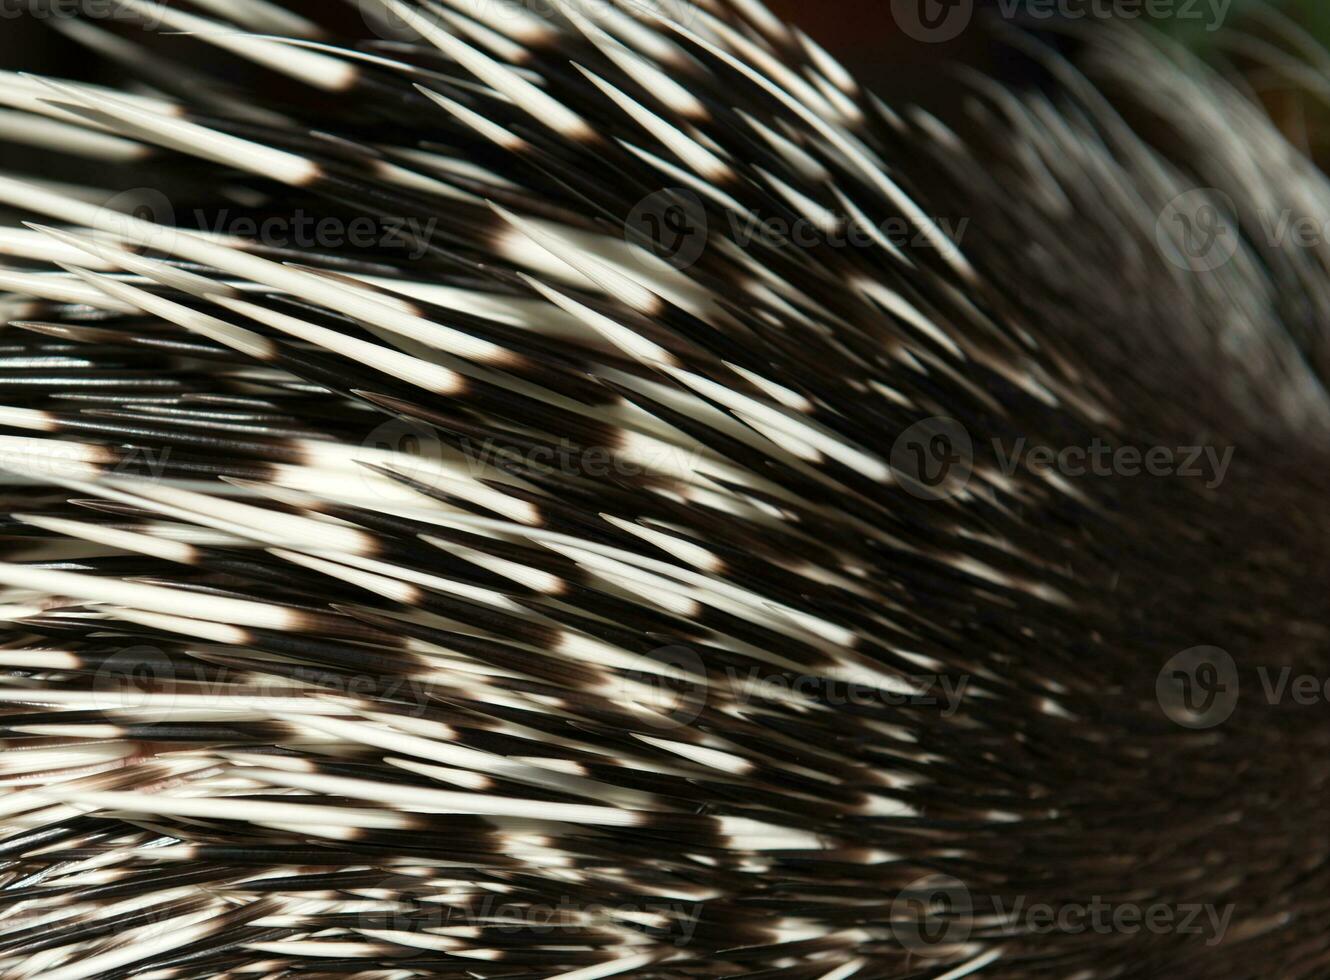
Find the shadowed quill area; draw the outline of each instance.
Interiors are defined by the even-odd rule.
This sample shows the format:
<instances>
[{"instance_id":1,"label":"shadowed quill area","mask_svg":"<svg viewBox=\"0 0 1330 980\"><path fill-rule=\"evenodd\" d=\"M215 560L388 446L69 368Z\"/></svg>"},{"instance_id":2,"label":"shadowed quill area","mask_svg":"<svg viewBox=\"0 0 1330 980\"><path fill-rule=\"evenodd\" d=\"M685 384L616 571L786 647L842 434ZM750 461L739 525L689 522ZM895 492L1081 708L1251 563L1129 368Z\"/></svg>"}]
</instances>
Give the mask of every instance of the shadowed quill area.
<instances>
[{"instance_id":1,"label":"shadowed quill area","mask_svg":"<svg viewBox=\"0 0 1330 980\"><path fill-rule=\"evenodd\" d=\"M50 166L0 172L0 496L0 976L36 980L706 978L841 980L1318 978L1330 969L1325 851L1327 464L1330 186L1242 85L1137 25L1109 22L1053 40L975 19L1031 83L1010 86L964 71L955 119L879 99L810 38L749 0L518 4L366 0L335 20L265 0L171 4L123 0L113 17L48 18L44 25L135 80L118 85L0 71L0 139ZM1271 17L1260 56L1313 91L1325 85L1325 53Z\"/></svg>"}]
</instances>

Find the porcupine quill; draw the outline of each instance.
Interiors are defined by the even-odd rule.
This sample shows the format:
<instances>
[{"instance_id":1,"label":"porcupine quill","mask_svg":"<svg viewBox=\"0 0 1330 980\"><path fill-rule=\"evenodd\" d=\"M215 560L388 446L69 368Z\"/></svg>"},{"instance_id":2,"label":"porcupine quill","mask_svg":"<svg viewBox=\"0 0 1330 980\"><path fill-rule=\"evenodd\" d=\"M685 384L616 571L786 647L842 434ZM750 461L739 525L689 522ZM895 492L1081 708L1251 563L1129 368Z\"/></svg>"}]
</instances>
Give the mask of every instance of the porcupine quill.
<instances>
[{"instance_id":1,"label":"porcupine quill","mask_svg":"<svg viewBox=\"0 0 1330 980\"><path fill-rule=\"evenodd\" d=\"M1330 208L1326 179L1233 82L1147 33L1113 23L1081 37L1070 55L1025 34L1005 38L1046 84L1012 88L969 75L965 126L878 100L812 40L751 1L516 5L364 0L394 37L345 36L272 0L195 0L190 10L125 0L119 24L63 19L52 26L142 78L124 89L0 72L0 139L132 178L137 195L0 173L0 315L0 465L6 473L0 589L0 976L7 978L789 978L1322 978L1330 967L1322 854L1324 721L1255 703L1259 665L1330 676L1324 617L1330 286L1326 255L1256 234L1264 215L1316 218ZM1174 652L1219 645L1237 661L1244 699L1222 726L1191 730L1163 712L1155 681ZM1232 448L1215 479L1057 473L1012 449L1097 445ZM1038 929L1013 909L1225 909L1223 931ZM970 441L961 477L939 491L900 440L941 420ZM1278 43L1248 47L1313 89L1325 85L1324 54L1273 19ZM1217 200L1232 206L1228 260L1199 270L1184 260ZM306 216L374 230L371 242L311 241L256 230ZM201 209L139 208L169 186ZM799 228L798 246L752 230ZM944 881L958 903L921 904Z\"/></svg>"}]
</instances>

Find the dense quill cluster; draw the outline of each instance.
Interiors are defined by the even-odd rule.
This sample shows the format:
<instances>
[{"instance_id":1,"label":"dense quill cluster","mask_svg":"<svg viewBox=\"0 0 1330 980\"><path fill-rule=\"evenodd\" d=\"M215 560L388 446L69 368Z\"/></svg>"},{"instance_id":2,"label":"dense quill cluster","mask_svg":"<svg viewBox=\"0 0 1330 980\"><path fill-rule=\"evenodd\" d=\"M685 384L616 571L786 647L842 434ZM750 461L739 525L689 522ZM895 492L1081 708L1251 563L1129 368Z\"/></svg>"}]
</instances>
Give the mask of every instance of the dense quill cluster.
<instances>
[{"instance_id":1,"label":"dense quill cluster","mask_svg":"<svg viewBox=\"0 0 1330 980\"><path fill-rule=\"evenodd\" d=\"M1238 90L1136 33L1105 28L1073 66L1019 37L1050 83L1025 94L974 79L966 139L921 111L894 111L862 89L830 56L750 0L648 6L556 0L540 15L506 3L367 1L393 38L344 37L265 0L171 6L126 0L155 31L85 19L51 23L144 79L122 91L14 73L0 76L0 135L86 162L100 190L5 173L0 200L16 220L0 229L0 464L6 470L0 704L0 974L7 978L685 978L1320 978L1328 968L1323 719L1258 704L1257 666L1330 674L1324 606L1330 295L1326 253L1258 235L1269 215L1324 215L1330 189ZM1193 730L1160 709L1159 671L1179 650L1220 645L1237 661L1244 697L1223 725ZM1223 481L1111 471L1075 476L1029 462L1019 446L1232 449ZM1220 931L1040 928L1013 909L1093 905L1224 913ZM373 242L280 238L299 214L374 227ZM1198 269L1191 239L1222 202L1230 252ZM204 45L234 64L213 78L190 59ZM778 242L754 227L800 230Z\"/></svg>"}]
</instances>

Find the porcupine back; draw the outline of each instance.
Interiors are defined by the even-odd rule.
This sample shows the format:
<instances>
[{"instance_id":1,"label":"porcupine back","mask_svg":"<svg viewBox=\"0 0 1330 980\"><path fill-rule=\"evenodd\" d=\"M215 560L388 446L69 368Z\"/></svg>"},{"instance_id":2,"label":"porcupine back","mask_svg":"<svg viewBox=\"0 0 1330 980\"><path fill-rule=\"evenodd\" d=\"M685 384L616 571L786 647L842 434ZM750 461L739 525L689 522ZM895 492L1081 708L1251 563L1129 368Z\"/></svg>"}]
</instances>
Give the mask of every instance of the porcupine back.
<instances>
[{"instance_id":1,"label":"porcupine back","mask_svg":"<svg viewBox=\"0 0 1330 980\"><path fill-rule=\"evenodd\" d=\"M5 268L0 461L15 476L5 522L0 973L7 977L898 977L1308 977L1325 975L1321 735L1315 716L1256 704L1258 664L1326 674L1323 595L1326 255L1266 235L1270 217L1326 214L1326 182L1241 91L1154 39L1112 26L1088 37L1073 64L1023 39L1048 84L1016 92L979 78L957 125L877 101L811 41L746 0L651 10L557 2L549 18L464 2L373 8L390 39L340 36L263 0L132 8L162 37L92 19L51 23L149 82L120 91L16 74L0 76L5 138L44 148L52 174L0 176ZM1211 643L1237 661L1244 698L1223 725L1192 730L1161 711L1156 680L1173 654ZM1232 911L1224 934L1035 931L1013 908L1093 903ZM1221 475L1066 474L1031 464L1021 447L1231 448ZM43 181L77 158L97 190Z\"/></svg>"}]
</instances>

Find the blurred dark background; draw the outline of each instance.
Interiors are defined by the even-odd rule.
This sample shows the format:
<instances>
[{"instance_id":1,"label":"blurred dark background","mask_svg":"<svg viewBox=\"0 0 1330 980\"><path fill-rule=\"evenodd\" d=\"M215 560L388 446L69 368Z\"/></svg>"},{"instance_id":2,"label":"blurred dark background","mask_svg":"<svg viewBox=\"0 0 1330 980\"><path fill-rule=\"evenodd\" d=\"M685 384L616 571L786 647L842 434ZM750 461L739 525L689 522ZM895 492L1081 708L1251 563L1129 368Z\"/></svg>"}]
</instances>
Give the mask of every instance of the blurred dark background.
<instances>
[{"instance_id":1,"label":"blurred dark background","mask_svg":"<svg viewBox=\"0 0 1330 980\"><path fill-rule=\"evenodd\" d=\"M1225 40L1255 24L1257 30L1277 10L1322 45L1330 44L1330 0L767 0L768 6L782 18L800 26L846 64L868 86L892 102L916 102L930 109L944 109L961 91L949 66L962 62L1008 82L1022 80L1031 63L996 41L984 22L1048 27L1079 5L1090 11L1069 23L1074 29L1091 29L1111 11L1124 18L1143 22L1193 48L1206 51L1242 72L1242 57L1225 48ZM105 82L117 82L113 69L47 23L18 12L32 4L52 4L66 13L82 2L106 9L114 0L0 0L0 67ZM355 0L277 0L281 4L352 36L366 36L365 16ZM1278 119L1293 85L1261 66L1248 66L1251 83ZM207 16L211 5L195 5L185 0L166 0L170 6ZM920 41L920 22L931 17L953 26L937 29ZM1299 100L1298 121L1300 142L1306 139L1306 114ZM202 44L193 48L201 62L219 57ZM494 0L540 4L545 0ZM1149 11L1165 13L1151 19ZM234 59L224 62L235 71Z\"/></svg>"},{"instance_id":2,"label":"blurred dark background","mask_svg":"<svg viewBox=\"0 0 1330 980\"><path fill-rule=\"evenodd\" d=\"M847 64L855 74L885 96L930 101L947 83L939 66L957 61L983 66L997 75L1012 69L981 28L984 18L1021 12L1027 24L1043 25L1081 4L1094 14L1075 18L1082 26L1102 19L1105 12L1116 8L1121 17L1145 21L1192 46L1204 47L1215 38L1217 26L1234 27L1257 8L1280 9L1324 42L1330 42L1330 0L767 0L769 7L782 18L800 26ZM105 9L112 0L0 0L0 67L95 79L96 67L80 47L43 22L19 12L33 3L48 3L65 12L84 2ZM346 31L364 32L364 20L355 2L348 0L278 0L283 4L323 23L342 26ZM918 21L921 16L967 23L954 39L946 27L922 42L901 27L905 21ZM182 9L207 15L208 11L182 0L167 0ZM1147 11L1165 12L1151 19Z\"/></svg>"}]
</instances>

